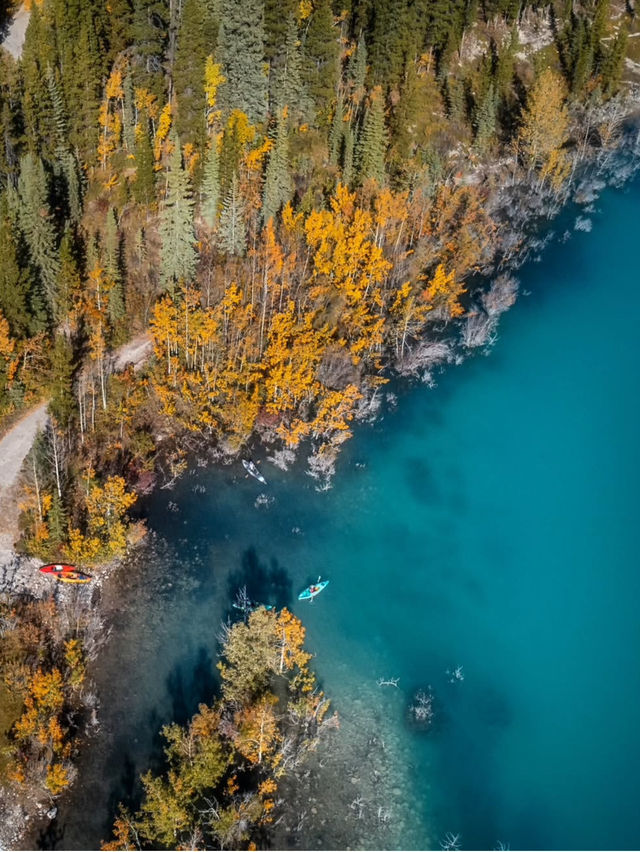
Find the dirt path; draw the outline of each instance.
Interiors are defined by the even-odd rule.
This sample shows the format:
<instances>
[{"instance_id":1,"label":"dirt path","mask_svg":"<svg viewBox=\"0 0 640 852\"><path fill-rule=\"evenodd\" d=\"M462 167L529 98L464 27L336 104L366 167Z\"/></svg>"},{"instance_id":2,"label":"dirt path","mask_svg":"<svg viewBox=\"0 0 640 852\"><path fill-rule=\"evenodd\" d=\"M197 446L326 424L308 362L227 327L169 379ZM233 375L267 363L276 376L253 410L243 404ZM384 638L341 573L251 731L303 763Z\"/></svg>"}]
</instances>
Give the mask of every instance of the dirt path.
<instances>
[{"instance_id":1,"label":"dirt path","mask_svg":"<svg viewBox=\"0 0 640 852\"><path fill-rule=\"evenodd\" d=\"M152 341L148 332L139 335L120 347L114 354L114 364L116 371L124 370L128 363L133 363L135 370L139 369L152 353Z\"/></svg>"},{"instance_id":2,"label":"dirt path","mask_svg":"<svg viewBox=\"0 0 640 852\"><path fill-rule=\"evenodd\" d=\"M13 546L17 528L18 517L17 482L22 464L32 445L38 431L45 426L47 418L47 402L43 402L23 416L0 441L0 568L3 568L14 559Z\"/></svg>"},{"instance_id":3,"label":"dirt path","mask_svg":"<svg viewBox=\"0 0 640 852\"><path fill-rule=\"evenodd\" d=\"M0 43L16 60L20 59L25 39L26 31L30 18L30 12L22 5L7 28L7 32L5 37Z\"/></svg>"}]
</instances>

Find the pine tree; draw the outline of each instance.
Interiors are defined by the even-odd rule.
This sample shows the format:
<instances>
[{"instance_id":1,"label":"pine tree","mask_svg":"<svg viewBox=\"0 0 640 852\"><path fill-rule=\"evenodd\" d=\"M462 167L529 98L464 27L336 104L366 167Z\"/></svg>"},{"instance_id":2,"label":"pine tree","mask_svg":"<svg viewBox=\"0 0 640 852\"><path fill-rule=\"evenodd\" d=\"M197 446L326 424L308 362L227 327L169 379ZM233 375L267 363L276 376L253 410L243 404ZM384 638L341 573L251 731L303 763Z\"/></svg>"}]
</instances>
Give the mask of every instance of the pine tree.
<instances>
[{"instance_id":1,"label":"pine tree","mask_svg":"<svg viewBox=\"0 0 640 852\"><path fill-rule=\"evenodd\" d=\"M135 150L136 176L133 186L133 197L140 204L147 205L153 202L155 194L155 177L153 153L145 119L138 133Z\"/></svg>"},{"instance_id":2,"label":"pine tree","mask_svg":"<svg viewBox=\"0 0 640 852\"><path fill-rule=\"evenodd\" d=\"M102 89L102 75L106 70L103 50L94 18L87 13L83 18L77 42L73 43L73 56L63 76L65 99L67 104L70 128L69 139L72 149L78 149L82 160L89 162L95 154L96 134Z\"/></svg>"},{"instance_id":3,"label":"pine tree","mask_svg":"<svg viewBox=\"0 0 640 852\"><path fill-rule=\"evenodd\" d=\"M217 149L216 139L212 139L209 147L206 153L202 181L200 189L201 195L201 203L200 208L202 217L209 227L214 228L217 221L220 190L219 157Z\"/></svg>"},{"instance_id":4,"label":"pine tree","mask_svg":"<svg viewBox=\"0 0 640 852\"><path fill-rule=\"evenodd\" d=\"M133 0L133 15L131 33L135 52L133 72L135 86L146 88L160 99L164 91L163 70L164 51L168 40L169 9L167 0Z\"/></svg>"},{"instance_id":5,"label":"pine tree","mask_svg":"<svg viewBox=\"0 0 640 852\"><path fill-rule=\"evenodd\" d=\"M218 234L218 245L221 251L233 255L243 255L246 250L246 228L244 220L244 207L238 186L237 177L234 173L229 190L224 200L221 213Z\"/></svg>"},{"instance_id":6,"label":"pine tree","mask_svg":"<svg viewBox=\"0 0 640 852\"><path fill-rule=\"evenodd\" d=\"M376 87L371 94L363 125L358 138L357 155L358 178L361 183L370 178L374 178L380 184L384 183L385 175L386 135L383 97L381 87Z\"/></svg>"},{"instance_id":7,"label":"pine tree","mask_svg":"<svg viewBox=\"0 0 640 852\"><path fill-rule=\"evenodd\" d=\"M49 410L57 422L63 429L67 428L75 409L75 401L72 383L74 371L74 357L73 348L67 337L61 334L56 334L51 355L51 380L49 384L50 399L49 404Z\"/></svg>"},{"instance_id":8,"label":"pine tree","mask_svg":"<svg viewBox=\"0 0 640 852\"><path fill-rule=\"evenodd\" d=\"M124 291L121 258L121 237L118 227L115 210L112 206L107 214L104 243L104 252L105 258L104 267L107 275L113 285L110 291L108 308L109 312L109 319L112 327L125 315L125 308Z\"/></svg>"},{"instance_id":9,"label":"pine tree","mask_svg":"<svg viewBox=\"0 0 640 852\"><path fill-rule=\"evenodd\" d=\"M197 256L196 252L193 219L194 204L189 176L183 168L182 153L178 137L174 135L172 140L174 146L169 166L167 196L163 205L160 232L162 240L162 256L160 276L163 285L172 290L175 283L181 280L188 282L192 281L195 275Z\"/></svg>"},{"instance_id":10,"label":"pine tree","mask_svg":"<svg viewBox=\"0 0 640 852\"><path fill-rule=\"evenodd\" d=\"M405 55L408 50L414 54L415 33L410 25L409 4L404 0L383 0L372 5L372 23L369 50L373 80L386 87L396 87L400 81L405 61Z\"/></svg>"},{"instance_id":11,"label":"pine tree","mask_svg":"<svg viewBox=\"0 0 640 852\"><path fill-rule=\"evenodd\" d=\"M123 118L123 137L126 149L133 154L136 148L135 129L134 92L133 79L131 73L127 73L123 82L124 101Z\"/></svg>"},{"instance_id":12,"label":"pine tree","mask_svg":"<svg viewBox=\"0 0 640 852\"><path fill-rule=\"evenodd\" d=\"M319 0L310 20L303 46L304 63L303 70L303 80L314 104L316 113L321 124L328 124L332 112L339 72L339 46L338 41L339 33L335 25L330 0Z\"/></svg>"},{"instance_id":13,"label":"pine tree","mask_svg":"<svg viewBox=\"0 0 640 852\"><path fill-rule=\"evenodd\" d=\"M610 97L618 91L624 68L629 34L628 26L626 22L621 25L619 30L609 51L603 61L602 66L602 86L605 97Z\"/></svg>"},{"instance_id":14,"label":"pine tree","mask_svg":"<svg viewBox=\"0 0 640 852\"><path fill-rule=\"evenodd\" d=\"M364 33L361 33L355 51L350 59L348 73L351 89L351 98L356 108L360 106L364 97L365 91L365 82L367 70L367 51Z\"/></svg>"},{"instance_id":15,"label":"pine tree","mask_svg":"<svg viewBox=\"0 0 640 852\"><path fill-rule=\"evenodd\" d=\"M109 30L108 39L110 48L109 55L109 64L111 65L117 56L128 47L131 41L132 34L131 30L132 26L133 10L131 0L109 0L108 8L109 10Z\"/></svg>"},{"instance_id":16,"label":"pine tree","mask_svg":"<svg viewBox=\"0 0 640 852\"><path fill-rule=\"evenodd\" d=\"M342 95L339 93L336 105L329 134L329 162L334 165L338 162L339 155L342 147L344 132L344 107Z\"/></svg>"},{"instance_id":17,"label":"pine tree","mask_svg":"<svg viewBox=\"0 0 640 852\"><path fill-rule=\"evenodd\" d=\"M71 309L73 298L81 292L82 284L76 252L75 240L71 228L67 227L60 243L59 256L59 269L56 288L58 295L59 312L61 317L66 316Z\"/></svg>"},{"instance_id":18,"label":"pine tree","mask_svg":"<svg viewBox=\"0 0 640 852\"><path fill-rule=\"evenodd\" d=\"M342 178L342 183L349 187L352 184L354 175L354 164L355 142L353 130L350 123L346 123L344 127L341 156Z\"/></svg>"},{"instance_id":19,"label":"pine tree","mask_svg":"<svg viewBox=\"0 0 640 852\"><path fill-rule=\"evenodd\" d=\"M32 284L28 269L21 267L19 260L19 253L13 226L9 218L6 198L0 195L0 311L9 323L10 332L12 336L21 338L27 336L31 330L32 320L29 307L29 294Z\"/></svg>"},{"instance_id":20,"label":"pine tree","mask_svg":"<svg viewBox=\"0 0 640 852\"><path fill-rule=\"evenodd\" d=\"M21 63L23 92L21 97L26 136L32 150L41 152L46 158L53 159L56 144L55 133L55 123L49 90L46 79L46 68L56 64L56 54L52 31L36 4L32 10L25 37Z\"/></svg>"},{"instance_id":21,"label":"pine tree","mask_svg":"<svg viewBox=\"0 0 640 852\"><path fill-rule=\"evenodd\" d=\"M265 51L265 57L273 69L277 67L283 54L288 35L289 21L295 14L297 4L295 0L265 0L264 7Z\"/></svg>"},{"instance_id":22,"label":"pine tree","mask_svg":"<svg viewBox=\"0 0 640 852\"><path fill-rule=\"evenodd\" d=\"M274 144L270 152L269 159L266 170L263 198L262 219L264 223L276 215L289 200L293 191L293 186L288 164L288 139L286 110L282 110L278 117L275 139Z\"/></svg>"},{"instance_id":23,"label":"pine tree","mask_svg":"<svg viewBox=\"0 0 640 852\"><path fill-rule=\"evenodd\" d=\"M297 22L291 13L287 25L286 38L280 63L273 75L274 83L274 92L273 99L276 110L287 106L291 120L301 124L307 122L312 112L312 105L302 80L303 66L303 60Z\"/></svg>"},{"instance_id":24,"label":"pine tree","mask_svg":"<svg viewBox=\"0 0 640 852\"><path fill-rule=\"evenodd\" d=\"M484 151L489 146L495 135L497 116L497 102L494 85L492 82L481 99L476 111L475 120L475 142L476 146L480 151Z\"/></svg>"},{"instance_id":25,"label":"pine tree","mask_svg":"<svg viewBox=\"0 0 640 852\"><path fill-rule=\"evenodd\" d=\"M217 33L217 23L210 16L205 0L185 0L183 7L178 36L176 59L172 71L173 87L177 102L176 129L181 139L201 146L204 141L206 129L205 120L205 108L204 77L206 60L216 39Z\"/></svg>"},{"instance_id":26,"label":"pine tree","mask_svg":"<svg viewBox=\"0 0 640 852\"><path fill-rule=\"evenodd\" d=\"M20 228L25 238L33 262L37 268L50 315L58 319L58 307L57 278L59 270L59 264L56 247L56 234L49 209L47 181L42 160L29 152L22 158L18 183L18 219Z\"/></svg>"},{"instance_id":27,"label":"pine tree","mask_svg":"<svg viewBox=\"0 0 640 852\"><path fill-rule=\"evenodd\" d=\"M218 59L222 61L224 74L227 82L220 87L220 100L223 108L228 114L234 109L239 109L246 113L253 124L260 123L264 120L267 109L267 79L264 68L265 50L264 21L264 0L221 0L222 16L218 40Z\"/></svg>"}]
</instances>

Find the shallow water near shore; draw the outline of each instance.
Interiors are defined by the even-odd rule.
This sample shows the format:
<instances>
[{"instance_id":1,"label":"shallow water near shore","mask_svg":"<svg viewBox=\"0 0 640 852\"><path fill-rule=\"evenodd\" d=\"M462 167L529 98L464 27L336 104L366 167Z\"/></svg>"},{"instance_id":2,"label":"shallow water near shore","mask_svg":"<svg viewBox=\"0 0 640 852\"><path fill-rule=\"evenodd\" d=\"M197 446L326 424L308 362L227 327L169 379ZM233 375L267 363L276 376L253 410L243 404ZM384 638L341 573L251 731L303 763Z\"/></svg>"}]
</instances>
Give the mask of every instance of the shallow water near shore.
<instances>
[{"instance_id":1,"label":"shallow water near shore","mask_svg":"<svg viewBox=\"0 0 640 852\"><path fill-rule=\"evenodd\" d=\"M217 630L239 585L260 601L289 606L304 619L316 669L343 722L330 736L332 755L317 765L305 788L292 792L298 811L281 826L280 843L303 848L438 848L449 831L466 848L639 848L640 830L636 785L640 770L640 635L637 536L639 497L638 393L640 370L638 239L640 184L623 191L607 190L595 206L592 231L555 244L519 275L526 295L501 322L499 339L490 353L444 372L434 390L421 386L399 391L398 400L374 426L359 426L341 457L332 491L319 494L303 471L283 473L264 460L267 488L245 476L240 464L220 470L193 469L172 491L159 491L148 501L150 539L107 592L115 627L96 672L103 726L81 758L78 783L41 846L71 849L95 848L106 838L117 802L135 793L137 774L159 761L158 727L174 718L184 722L214 690ZM432 687L436 719L428 733L410 726L407 711L416 690ZM331 583L312 605L297 603L297 592L320 574ZM565 214L556 231L572 226L574 214ZM376 685L380 678L399 678L398 687ZM461 679L448 675L461 665Z\"/></svg>"}]
</instances>

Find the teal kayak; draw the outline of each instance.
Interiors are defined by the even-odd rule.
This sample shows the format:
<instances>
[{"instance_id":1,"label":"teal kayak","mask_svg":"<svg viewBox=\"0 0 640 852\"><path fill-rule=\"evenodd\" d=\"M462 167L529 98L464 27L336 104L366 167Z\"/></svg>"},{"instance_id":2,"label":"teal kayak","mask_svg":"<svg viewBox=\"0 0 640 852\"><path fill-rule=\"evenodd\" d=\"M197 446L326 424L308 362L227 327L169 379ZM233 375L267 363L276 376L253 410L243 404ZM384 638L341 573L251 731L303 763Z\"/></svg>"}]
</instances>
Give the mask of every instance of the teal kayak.
<instances>
[{"instance_id":1,"label":"teal kayak","mask_svg":"<svg viewBox=\"0 0 640 852\"><path fill-rule=\"evenodd\" d=\"M302 591L298 596L299 601L311 600L321 592L329 584L329 580L322 581L319 577L317 583L311 585Z\"/></svg>"}]
</instances>

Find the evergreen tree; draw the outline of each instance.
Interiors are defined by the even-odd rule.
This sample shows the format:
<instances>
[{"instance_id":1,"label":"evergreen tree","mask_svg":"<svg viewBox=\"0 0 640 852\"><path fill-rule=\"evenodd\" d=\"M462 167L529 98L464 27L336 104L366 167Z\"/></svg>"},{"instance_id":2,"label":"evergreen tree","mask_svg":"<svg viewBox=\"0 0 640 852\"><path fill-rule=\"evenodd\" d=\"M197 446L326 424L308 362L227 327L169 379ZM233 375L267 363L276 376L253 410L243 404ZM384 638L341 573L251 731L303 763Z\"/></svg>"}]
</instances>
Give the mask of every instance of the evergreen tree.
<instances>
[{"instance_id":1,"label":"evergreen tree","mask_svg":"<svg viewBox=\"0 0 640 852\"><path fill-rule=\"evenodd\" d=\"M329 160L331 164L335 165L338 161L342 145L344 133L344 106L342 96L339 93L336 105L329 134Z\"/></svg>"},{"instance_id":2,"label":"evergreen tree","mask_svg":"<svg viewBox=\"0 0 640 852\"><path fill-rule=\"evenodd\" d=\"M303 59L297 23L295 17L291 14L288 21L284 48L281 62L277 70L274 74L274 103L277 110L287 106L292 120L296 122L305 122L309 119L311 112L311 103L302 80Z\"/></svg>"},{"instance_id":3,"label":"evergreen tree","mask_svg":"<svg viewBox=\"0 0 640 852\"><path fill-rule=\"evenodd\" d=\"M246 250L246 228L244 220L244 205L239 191L237 177L234 173L229 190L224 200L221 213L218 234L218 245L221 251L233 255L243 255Z\"/></svg>"},{"instance_id":4,"label":"evergreen tree","mask_svg":"<svg viewBox=\"0 0 640 852\"><path fill-rule=\"evenodd\" d=\"M288 39L289 21L294 17L297 5L296 0L265 0L264 7L265 51L265 57L270 64L272 68L277 67L284 52L285 45Z\"/></svg>"},{"instance_id":5,"label":"evergreen tree","mask_svg":"<svg viewBox=\"0 0 640 852\"><path fill-rule=\"evenodd\" d=\"M220 103L227 113L234 109L239 109L246 113L252 123L260 123L264 120L267 109L267 79L264 68L265 52L264 19L264 0L221 0L222 16L218 40L218 57L222 62L226 82L220 88Z\"/></svg>"},{"instance_id":6,"label":"evergreen tree","mask_svg":"<svg viewBox=\"0 0 640 852\"><path fill-rule=\"evenodd\" d=\"M407 52L414 52L415 33L410 23L408 0L383 0L372 5L372 21L369 48L373 81L390 88L397 86L402 76Z\"/></svg>"},{"instance_id":7,"label":"evergreen tree","mask_svg":"<svg viewBox=\"0 0 640 852\"><path fill-rule=\"evenodd\" d=\"M386 135L383 98L381 88L377 86L372 92L362 128L358 138L357 155L358 178L361 183L370 178L377 180L381 185L384 181L385 174Z\"/></svg>"},{"instance_id":8,"label":"evergreen tree","mask_svg":"<svg viewBox=\"0 0 640 852\"><path fill-rule=\"evenodd\" d=\"M135 151L136 177L133 183L133 197L139 204L148 205L153 201L155 194L155 177L153 152L148 132L146 119L144 120L137 136Z\"/></svg>"},{"instance_id":9,"label":"evergreen tree","mask_svg":"<svg viewBox=\"0 0 640 852\"><path fill-rule=\"evenodd\" d=\"M495 135L497 116L497 102L494 84L491 83L483 97L481 98L475 114L475 142L476 146L480 151L484 151L489 146Z\"/></svg>"},{"instance_id":10,"label":"evergreen tree","mask_svg":"<svg viewBox=\"0 0 640 852\"><path fill-rule=\"evenodd\" d=\"M264 223L277 214L280 210L290 199L293 191L293 186L288 163L288 140L286 111L282 111L278 117L275 139L274 144L270 152L269 159L266 170L263 199L262 218Z\"/></svg>"},{"instance_id":11,"label":"evergreen tree","mask_svg":"<svg viewBox=\"0 0 640 852\"><path fill-rule=\"evenodd\" d=\"M36 4L32 10L24 41L21 64L22 74L22 109L27 139L32 151L39 151L46 159L53 159L56 144L55 133L55 123L50 95L46 79L46 71L49 66L54 66L56 62L56 53L51 30L43 16L42 12Z\"/></svg>"},{"instance_id":12,"label":"evergreen tree","mask_svg":"<svg viewBox=\"0 0 640 852\"><path fill-rule=\"evenodd\" d=\"M194 203L189 177L183 166L182 155L179 139L174 134L173 139L174 146L169 166L167 195L163 206L160 230L162 241L161 281L165 287L172 289L175 283L181 280L189 282L194 278L197 259L193 218Z\"/></svg>"},{"instance_id":13,"label":"evergreen tree","mask_svg":"<svg viewBox=\"0 0 640 852\"><path fill-rule=\"evenodd\" d=\"M59 256L59 269L56 288L58 296L59 313L62 318L71 310L73 297L81 292L82 284L72 230L68 226L60 243Z\"/></svg>"},{"instance_id":14,"label":"evergreen tree","mask_svg":"<svg viewBox=\"0 0 640 852\"><path fill-rule=\"evenodd\" d=\"M109 30L108 39L110 48L109 55L109 64L111 65L117 56L128 47L131 42L132 34L132 29L133 9L131 0L109 0Z\"/></svg>"},{"instance_id":15,"label":"evergreen tree","mask_svg":"<svg viewBox=\"0 0 640 852\"><path fill-rule=\"evenodd\" d=\"M133 79L131 73L127 73L124 79L123 86L124 99L123 120L123 137L126 149L133 154L136 148L135 127L134 92Z\"/></svg>"},{"instance_id":16,"label":"evergreen tree","mask_svg":"<svg viewBox=\"0 0 640 852\"><path fill-rule=\"evenodd\" d=\"M0 147L0 190L9 181L13 181L17 162L17 150L19 139L22 134L20 126L21 117L20 104L22 96L18 66L4 51L0 51L0 138L4 141Z\"/></svg>"},{"instance_id":17,"label":"evergreen tree","mask_svg":"<svg viewBox=\"0 0 640 852\"><path fill-rule=\"evenodd\" d=\"M105 271L113 285L109 295L109 318L112 326L125 315L125 309L124 290L121 257L121 237L118 227L115 210L112 206L108 212L106 222L104 243Z\"/></svg>"},{"instance_id":18,"label":"evergreen tree","mask_svg":"<svg viewBox=\"0 0 640 852\"><path fill-rule=\"evenodd\" d=\"M606 50L603 46L603 40L607 33L607 27L610 16L610 0L596 0L591 29L591 50L596 68L600 68L606 55Z\"/></svg>"},{"instance_id":19,"label":"evergreen tree","mask_svg":"<svg viewBox=\"0 0 640 852\"><path fill-rule=\"evenodd\" d=\"M352 184L354 173L354 156L355 142L353 130L350 123L346 123L344 127L341 156L342 178L342 183L348 186Z\"/></svg>"},{"instance_id":20,"label":"evergreen tree","mask_svg":"<svg viewBox=\"0 0 640 852\"><path fill-rule=\"evenodd\" d=\"M49 384L50 399L49 404L49 411L60 426L66 430L75 410L75 401L72 383L74 371L74 357L73 348L66 335L56 334L51 355L51 380Z\"/></svg>"},{"instance_id":21,"label":"evergreen tree","mask_svg":"<svg viewBox=\"0 0 640 852\"><path fill-rule=\"evenodd\" d=\"M102 91L102 76L106 69L104 57L101 53L101 46L94 18L88 14L83 16L78 40L73 45L73 53L71 61L63 77L65 97L68 108L70 128L69 140L72 148L80 152L81 159L88 163L95 156L98 116Z\"/></svg>"},{"instance_id":22,"label":"evergreen tree","mask_svg":"<svg viewBox=\"0 0 640 852\"><path fill-rule=\"evenodd\" d=\"M31 330L31 319L29 305L29 293L32 284L28 269L22 267L19 261L19 252L13 227L9 217L6 197L0 196L0 311L9 323L10 332L12 336L21 338L27 336Z\"/></svg>"},{"instance_id":23,"label":"evergreen tree","mask_svg":"<svg viewBox=\"0 0 640 852\"><path fill-rule=\"evenodd\" d=\"M303 47L304 62L303 71L303 80L312 99L320 123L326 124L330 119L339 74L339 33L335 25L330 0L319 0L310 19Z\"/></svg>"},{"instance_id":24,"label":"evergreen tree","mask_svg":"<svg viewBox=\"0 0 640 852\"><path fill-rule=\"evenodd\" d=\"M67 541L68 531L68 515L62 499L58 494L57 490L53 489L51 505L47 515L49 537L48 541L54 548L58 548Z\"/></svg>"},{"instance_id":25,"label":"evergreen tree","mask_svg":"<svg viewBox=\"0 0 640 852\"><path fill-rule=\"evenodd\" d=\"M210 228L214 228L217 221L220 190L219 158L216 141L212 139L206 153L202 181L200 189L201 195L201 204L200 208L202 217Z\"/></svg>"},{"instance_id":26,"label":"evergreen tree","mask_svg":"<svg viewBox=\"0 0 640 852\"><path fill-rule=\"evenodd\" d=\"M225 197L231 185L233 174L237 175L244 150L247 143L247 119L245 114L234 112L227 121L222 138L219 161L220 165L220 193Z\"/></svg>"},{"instance_id":27,"label":"evergreen tree","mask_svg":"<svg viewBox=\"0 0 640 852\"><path fill-rule=\"evenodd\" d=\"M629 34L628 26L625 21L621 26L609 51L603 61L602 70L602 86L605 97L610 97L618 91L624 68Z\"/></svg>"},{"instance_id":28,"label":"evergreen tree","mask_svg":"<svg viewBox=\"0 0 640 852\"><path fill-rule=\"evenodd\" d=\"M206 57L211 53L217 34L217 22L212 19L204 0L185 0L182 12L178 37L176 57L172 72L173 88L177 102L176 129L181 139L202 146L206 132L205 119L205 105L204 80Z\"/></svg>"},{"instance_id":29,"label":"evergreen tree","mask_svg":"<svg viewBox=\"0 0 640 852\"><path fill-rule=\"evenodd\" d=\"M357 48L350 59L348 73L351 89L351 97L356 108L360 106L365 94L365 82L367 70L367 51L364 33L361 33L357 44Z\"/></svg>"},{"instance_id":30,"label":"evergreen tree","mask_svg":"<svg viewBox=\"0 0 640 852\"><path fill-rule=\"evenodd\" d=\"M164 89L163 72L164 53L168 38L169 5L167 0L133 0L133 14L131 32L134 49L134 86L146 88L161 99Z\"/></svg>"},{"instance_id":31,"label":"evergreen tree","mask_svg":"<svg viewBox=\"0 0 640 852\"><path fill-rule=\"evenodd\" d=\"M44 295L51 315L58 319L58 305L57 278L59 270L59 263L56 248L56 234L49 209L48 198L47 181L42 160L29 152L21 160L20 173L18 183L18 219L20 228L25 238L32 261L37 268Z\"/></svg>"}]
</instances>

